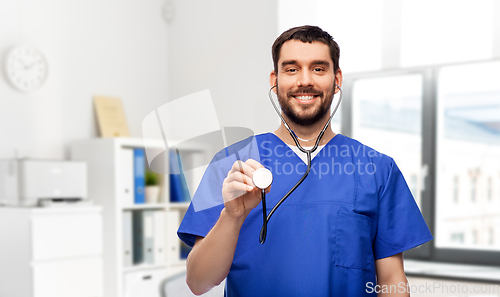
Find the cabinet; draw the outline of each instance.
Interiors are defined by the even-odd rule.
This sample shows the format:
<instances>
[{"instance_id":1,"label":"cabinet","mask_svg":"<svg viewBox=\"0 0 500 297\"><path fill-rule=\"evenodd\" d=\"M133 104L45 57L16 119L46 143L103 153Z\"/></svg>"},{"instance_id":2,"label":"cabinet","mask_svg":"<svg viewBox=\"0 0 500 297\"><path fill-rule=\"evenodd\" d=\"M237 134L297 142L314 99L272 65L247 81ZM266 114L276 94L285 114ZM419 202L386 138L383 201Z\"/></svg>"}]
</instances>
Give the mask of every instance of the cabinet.
<instances>
[{"instance_id":1,"label":"cabinet","mask_svg":"<svg viewBox=\"0 0 500 297\"><path fill-rule=\"evenodd\" d=\"M128 174L124 174L130 166L123 157L127 150L141 148L163 151L165 147L162 140L147 140L132 138L100 138L73 142L70 147L72 160L87 161L88 175L88 192L94 203L103 207L104 237L103 259L104 263L104 296L109 297L132 297L139 296L140 292L154 292L153 296L159 296L159 287L162 280L185 269L185 260L181 259L180 254L181 243L176 234L177 229L189 205L189 202L176 203L170 202L169 180L168 171L169 166L167 158L161 163L165 170L166 174L160 175L160 197L158 202L154 203L133 204L129 202L130 189L126 185L130 183L132 177ZM156 243L160 240L160 249L156 248L154 262L132 264L128 254L130 248L127 244L127 233L130 228L126 223L128 217L137 218L129 213L146 212L163 212L163 219L159 221L153 220L157 228L160 223L163 236L154 234ZM189 152L195 155L204 153L198 149L194 148Z\"/></svg>"},{"instance_id":2,"label":"cabinet","mask_svg":"<svg viewBox=\"0 0 500 297\"><path fill-rule=\"evenodd\" d=\"M103 297L102 229L101 208L92 206L75 207L47 208L0 208L0 232L2 239L0 247L0 296L32 297Z\"/></svg>"}]
</instances>

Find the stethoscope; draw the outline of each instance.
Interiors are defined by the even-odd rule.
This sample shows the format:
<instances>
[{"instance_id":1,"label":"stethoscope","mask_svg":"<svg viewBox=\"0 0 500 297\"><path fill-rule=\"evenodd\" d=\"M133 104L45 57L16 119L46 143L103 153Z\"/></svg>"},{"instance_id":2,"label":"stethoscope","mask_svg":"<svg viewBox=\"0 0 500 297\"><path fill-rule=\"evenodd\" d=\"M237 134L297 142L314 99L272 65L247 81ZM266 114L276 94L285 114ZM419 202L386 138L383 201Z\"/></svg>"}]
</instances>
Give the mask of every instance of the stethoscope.
<instances>
[{"instance_id":1,"label":"stethoscope","mask_svg":"<svg viewBox=\"0 0 500 297\"><path fill-rule=\"evenodd\" d=\"M340 89L340 97L329 119L317 137L315 144L311 149L305 149L300 145L298 136L291 129L286 122L273 99L271 93L273 88L277 88L277 84L271 87L268 94L271 102L275 110L294 141L299 150L306 154L307 158L307 170L298 182L281 198L268 214L266 208L266 198L265 189L269 187L273 180L272 172L265 168L260 168L255 171L252 178L255 186L261 190L263 217L263 225L259 237L259 241L262 245L265 242L267 233L267 224L274 213L277 209L295 190L305 179L309 174L311 167L311 155L318 147L321 139L327 128L334 116L342 100L343 95L341 87L336 84L334 85Z\"/></svg>"}]
</instances>

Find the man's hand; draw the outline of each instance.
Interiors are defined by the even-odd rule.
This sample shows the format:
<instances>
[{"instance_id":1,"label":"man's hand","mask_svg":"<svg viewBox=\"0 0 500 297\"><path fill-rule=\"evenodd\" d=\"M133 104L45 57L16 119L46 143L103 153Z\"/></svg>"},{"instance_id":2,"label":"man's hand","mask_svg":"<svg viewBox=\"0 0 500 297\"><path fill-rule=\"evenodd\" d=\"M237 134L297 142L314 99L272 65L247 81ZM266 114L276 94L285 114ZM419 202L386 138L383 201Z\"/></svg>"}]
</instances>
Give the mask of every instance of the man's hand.
<instances>
[{"instance_id":1,"label":"man's hand","mask_svg":"<svg viewBox=\"0 0 500 297\"><path fill-rule=\"evenodd\" d=\"M235 162L232 167L223 183L222 194L227 214L235 218L245 217L249 212L259 204L261 200L261 190L253 185L252 174L259 168L265 167L253 159L249 159L245 162L239 161ZM267 187L266 193L270 191L270 187Z\"/></svg>"}]
</instances>

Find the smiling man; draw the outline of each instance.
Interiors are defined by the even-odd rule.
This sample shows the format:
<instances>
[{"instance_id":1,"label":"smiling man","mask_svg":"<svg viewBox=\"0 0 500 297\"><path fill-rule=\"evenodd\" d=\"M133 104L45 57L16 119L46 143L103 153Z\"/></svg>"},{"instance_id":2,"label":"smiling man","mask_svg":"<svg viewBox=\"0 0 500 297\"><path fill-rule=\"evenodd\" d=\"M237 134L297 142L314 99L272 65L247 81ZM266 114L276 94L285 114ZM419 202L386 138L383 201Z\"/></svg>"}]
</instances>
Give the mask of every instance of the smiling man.
<instances>
[{"instance_id":1,"label":"smiling man","mask_svg":"<svg viewBox=\"0 0 500 297\"><path fill-rule=\"evenodd\" d=\"M266 190L268 209L276 204L302 176L307 168L305 154L300 152L283 122L275 132L257 135L252 143L253 147L239 149L238 159L228 153L236 144L220 152L214 159L223 161L210 164L193 199L219 199L224 202L219 206L197 211L190 206L178 231L179 237L189 245L194 246L187 260L187 284L196 295L206 292L227 278L225 296L363 296L375 294L397 296L408 296L406 279L403 267L403 252L433 239L426 224L394 160L352 139L336 133L328 126L312 156L310 174L273 215L273 220L269 221L265 244L260 244L258 238L262 224L261 190L253 186L252 173L259 168L266 167L273 173L273 185ZM314 145L320 132L328 122L334 94L338 93L342 84L342 73L339 67L339 47L328 33L315 26L303 26L287 30L278 37L272 47L274 69L270 75L270 83L278 97L283 118L298 137L301 146L308 149Z\"/></svg>"}]
</instances>

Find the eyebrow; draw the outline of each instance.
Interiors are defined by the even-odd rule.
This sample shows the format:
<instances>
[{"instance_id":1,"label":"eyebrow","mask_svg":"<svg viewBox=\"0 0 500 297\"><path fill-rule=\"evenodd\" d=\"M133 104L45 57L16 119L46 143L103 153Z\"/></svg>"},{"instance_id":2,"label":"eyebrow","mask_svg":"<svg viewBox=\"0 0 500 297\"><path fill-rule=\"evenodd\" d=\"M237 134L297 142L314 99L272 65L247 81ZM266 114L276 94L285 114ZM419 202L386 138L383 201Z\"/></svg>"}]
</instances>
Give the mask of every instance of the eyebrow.
<instances>
[{"instance_id":1,"label":"eyebrow","mask_svg":"<svg viewBox=\"0 0 500 297\"><path fill-rule=\"evenodd\" d=\"M328 61L324 60L315 60L310 64L315 65L323 65L328 66L331 64ZM281 67L282 67L289 65L295 65L299 63L295 60L286 60L281 63Z\"/></svg>"}]
</instances>

